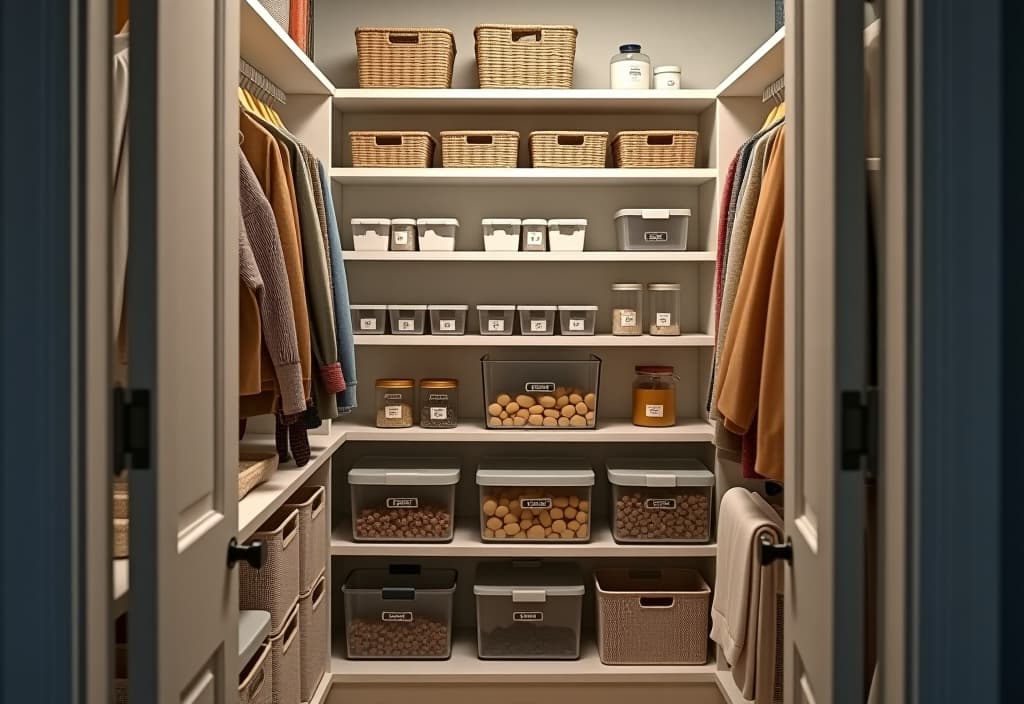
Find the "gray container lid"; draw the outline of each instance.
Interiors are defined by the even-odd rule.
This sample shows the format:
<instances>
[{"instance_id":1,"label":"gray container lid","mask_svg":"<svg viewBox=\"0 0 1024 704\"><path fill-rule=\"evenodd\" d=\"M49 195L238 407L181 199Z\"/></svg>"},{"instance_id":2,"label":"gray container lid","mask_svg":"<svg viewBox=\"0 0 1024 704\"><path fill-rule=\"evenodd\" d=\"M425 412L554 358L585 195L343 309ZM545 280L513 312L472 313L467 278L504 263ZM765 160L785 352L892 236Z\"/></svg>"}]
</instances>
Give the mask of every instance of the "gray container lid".
<instances>
[{"instance_id":1,"label":"gray container lid","mask_svg":"<svg viewBox=\"0 0 1024 704\"><path fill-rule=\"evenodd\" d=\"M407 486L446 485L453 485L458 483L460 476L460 462L454 458L408 458L386 457L365 457L354 464L348 476L349 485L403 485Z\"/></svg>"},{"instance_id":2,"label":"gray container lid","mask_svg":"<svg viewBox=\"0 0 1024 704\"><path fill-rule=\"evenodd\" d=\"M574 458L534 458L500 459L482 458L476 476L477 484L483 486L594 486L595 476L593 469L585 460Z\"/></svg>"},{"instance_id":3,"label":"gray container lid","mask_svg":"<svg viewBox=\"0 0 1024 704\"><path fill-rule=\"evenodd\" d=\"M715 482L714 475L698 460L686 458L664 459L645 459L609 458L606 464L608 480L613 484L624 486L665 487L688 486L713 486Z\"/></svg>"},{"instance_id":4,"label":"gray container lid","mask_svg":"<svg viewBox=\"0 0 1024 704\"><path fill-rule=\"evenodd\" d=\"M546 601L548 597L561 596L582 596L585 592L582 573L576 565L570 563L558 562L547 563L539 561L521 561L483 564L478 567L474 589L474 594L480 596L490 596L511 597L514 602L527 603L538 603Z\"/></svg>"},{"instance_id":5,"label":"gray container lid","mask_svg":"<svg viewBox=\"0 0 1024 704\"><path fill-rule=\"evenodd\" d=\"M422 569L417 565L395 565L385 568L366 568L353 570L348 575L343 586L343 592L377 592L385 590L394 590L393 598L400 598L403 590L411 592L420 591L455 592L457 572L453 569ZM407 596L413 599L413 593Z\"/></svg>"}]
</instances>

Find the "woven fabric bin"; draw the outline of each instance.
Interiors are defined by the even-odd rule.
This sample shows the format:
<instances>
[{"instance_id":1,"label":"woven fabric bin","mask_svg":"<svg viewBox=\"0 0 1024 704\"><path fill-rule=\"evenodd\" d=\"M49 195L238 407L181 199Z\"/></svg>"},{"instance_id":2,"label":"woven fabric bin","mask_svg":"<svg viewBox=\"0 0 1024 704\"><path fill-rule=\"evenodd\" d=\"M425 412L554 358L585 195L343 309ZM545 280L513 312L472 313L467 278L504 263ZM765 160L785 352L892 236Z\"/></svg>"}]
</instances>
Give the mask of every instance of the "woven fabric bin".
<instances>
[{"instance_id":1,"label":"woven fabric bin","mask_svg":"<svg viewBox=\"0 0 1024 704\"><path fill-rule=\"evenodd\" d=\"M360 27L355 30L358 59L360 88L451 88L453 64L456 51L453 31L442 28L410 28Z\"/></svg>"},{"instance_id":2,"label":"woven fabric bin","mask_svg":"<svg viewBox=\"0 0 1024 704\"><path fill-rule=\"evenodd\" d=\"M289 613L279 634L272 636L269 640L272 656L272 680L273 704L296 704L300 703L301 667L300 643L301 633L297 603Z\"/></svg>"},{"instance_id":3,"label":"woven fabric bin","mask_svg":"<svg viewBox=\"0 0 1024 704\"><path fill-rule=\"evenodd\" d=\"M300 597L299 606L301 668L301 701L306 702L310 701L326 669L328 631L326 598L326 578L322 574L311 590Z\"/></svg>"},{"instance_id":4,"label":"woven fabric bin","mask_svg":"<svg viewBox=\"0 0 1024 704\"><path fill-rule=\"evenodd\" d=\"M326 489L321 486L300 487L285 504L285 509L293 509L298 512L300 549L299 586L300 593L306 593L313 587L325 569L327 561L327 520L325 508Z\"/></svg>"},{"instance_id":5,"label":"woven fabric bin","mask_svg":"<svg viewBox=\"0 0 1024 704\"><path fill-rule=\"evenodd\" d=\"M240 562L239 581L239 594L240 610L258 610L271 612L271 633L279 634L290 612L297 603L299 592L300 543L299 536L298 510L284 508L276 512L260 529L252 535L251 540L263 540L266 548L266 558L261 569L254 569L246 562Z\"/></svg>"},{"instance_id":6,"label":"woven fabric bin","mask_svg":"<svg viewBox=\"0 0 1024 704\"><path fill-rule=\"evenodd\" d=\"M694 131L628 131L618 133L613 141L613 151L615 166L621 168L693 168L695 164L698 133Z\"/></svg>"},{"instance_id":7,"label":"woven fabric bin","mask_svg":"<svg viewBox=\"0 0 1024 704\"><path fill-rule=\"evenodd\" d=\"M442 131L441 135L442 151L442 166L449 168L457 167L476 168L513 168L517 167L520 133L513 131Z\"/></svg>"},{"instance_id":8,"label":"woven fabric bin","mask_svg":"<svg viewBox=\"0 0 1024 704\"><path fill-rule=\"evenodd\" d=\"M484 24L476 27L474 31L480 88L572 88L577 34L576 28L571 26L517 25Z\"/></svg>"},{"instance_id":9,"label":"woven fabric bin","mask_svg":"<svg viewBox=\"0 0 1024 704\"><path fill-rule=\"evenodd\" d=\"M397 167L426 168L432 166L436 142L428 132L368 131L352 131L350 135L352 151L353 167Z\"/></svg>"},{"instance_id":10,"label":"woven fabric bin","mask_svg":"<svg viewBox=\"0 0 1024 704\"><path fill-rule=\"evenodd\" d=\"M538 131L530 134L529 139L532 167L537 168L604 168L606 163L608 132L582 132Z\"/></svg>"},{"instance_id":11,"label":"woven fabric bin","mask_svg":"<svg viewBox=\"0 0 1024 704\"><path fill-rule=\"evenodd\" d=\"M699 573L694 570L671 568L647 570L631 570L624 567L595 570L598 608L597 627L598 648L601 661L609 665L651 665L662 664L697 665L706 663L709 629L710 589Z\"/></svg>"},{"instance_id":12,"label":"woven fabric bin","mask_svg":"<svg viewBox=\"0 0 1024 704\"><path fill-rule=\"evenodd\" d=\"M270 643L266 642L260 646L256 653L240 674L240 680L238 688L239 704L273 704L273 682L272 651Z\"/></svg>"},{"instance_id":13,"label":"woven fabric bin","mask_svg":"<svg viewBox=\"0 0 1024 704\"><path fill-rule=\"evenodd\" d=\"M270 15L283 29L285 33L288 33L290 26L290 4L289 0L259 0L261 5L265 8Z\"/></svg>"},{"instance_id":14,"label":"woven fabric bin","mask_svg":"<svg viewBox=\"0 0 1024 704\"><path fill-rule=\"evenodd\" d=\"M240 447L238 466L238 500L242 499L256 487L269 479L278 468L279 460L277 453L271 453L264 451L247 450Z\"/></svg>"}]
</instances>

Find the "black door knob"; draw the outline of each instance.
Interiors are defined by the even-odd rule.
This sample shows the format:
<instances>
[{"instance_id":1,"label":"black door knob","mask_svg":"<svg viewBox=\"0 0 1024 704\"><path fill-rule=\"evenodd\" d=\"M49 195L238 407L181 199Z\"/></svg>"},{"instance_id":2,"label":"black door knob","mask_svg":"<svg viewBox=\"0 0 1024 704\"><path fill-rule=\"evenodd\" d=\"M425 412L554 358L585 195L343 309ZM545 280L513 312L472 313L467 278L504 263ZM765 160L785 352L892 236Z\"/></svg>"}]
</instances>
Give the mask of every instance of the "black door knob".
<instances>
[{"instance_id":1,"label":"black door knob","mask_svg":"<svg viewBox=\"0 0 1024 704\"><path fill-rule=\"evenodd\" d=\"M227 563L229 568L233 568L237 562L244 561L254 569L261 569L265 562L267 550L264 542L260 540L254 540L247 545L238 544L235 538L231 538L228 547Z\"/></svg>"},{"instance_id":2,"label":"black door knob","mask_svg":"<svg viewBox=\"0 0 1024 704\"><path fill-rule=\"evenodd\" d=\"M792 565L793 557L793 549L791 539L787 537L785 544L774 544L767 535L762 535L761 540L761 545L760 562L762 566L767 566L780 559Z\"/></svg>"}]
</instances>

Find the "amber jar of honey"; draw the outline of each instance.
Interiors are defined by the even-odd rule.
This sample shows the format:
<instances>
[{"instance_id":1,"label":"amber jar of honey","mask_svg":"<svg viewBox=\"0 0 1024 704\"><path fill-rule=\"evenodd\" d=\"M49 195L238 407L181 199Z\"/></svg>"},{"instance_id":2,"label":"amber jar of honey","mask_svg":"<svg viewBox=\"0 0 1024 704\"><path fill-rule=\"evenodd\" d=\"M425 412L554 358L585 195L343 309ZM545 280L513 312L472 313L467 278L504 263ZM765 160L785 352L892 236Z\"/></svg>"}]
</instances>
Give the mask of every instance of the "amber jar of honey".
<instances>
[{"instance_id":1,"label":"amber jar of honey","mask_svg":"<svg viewBox=\"0 0 1024 704\"><path fill-rule=\"evenodd\" d=\"M669 427L675 425L676 387L673 366L635 366L636 377L633 386L633 424L642 427Z\"/></svg>"}]
</instances>

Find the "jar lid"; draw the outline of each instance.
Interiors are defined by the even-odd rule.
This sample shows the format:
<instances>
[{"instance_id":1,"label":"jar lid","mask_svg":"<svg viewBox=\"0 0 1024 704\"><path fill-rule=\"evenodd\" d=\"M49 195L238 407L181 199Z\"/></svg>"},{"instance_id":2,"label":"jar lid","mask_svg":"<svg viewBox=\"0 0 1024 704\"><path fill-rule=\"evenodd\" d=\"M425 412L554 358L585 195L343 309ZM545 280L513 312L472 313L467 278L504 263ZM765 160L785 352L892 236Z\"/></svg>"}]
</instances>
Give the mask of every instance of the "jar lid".
<instances>
[{"instance_id":1,"label":"jar lid","mask_svg":"<svg viewBox=\"0 0 1024 704\"><path fill-rule=\"evenodd\" d=\"M639 283L617 283L612 285L612 291L641 291L644 289L644 285Z\"/></svg>"},{"instance_id":2,"label":"jar lid","mask_svg":"<svg viewBox=\"0 0 1024 704\"><path fill-rule=\"evenodd\" d=\"M648 290L653 291L680 291L680 284L670 283L656 283L648 285Z\"/></svg>"},{"instance_id":3,"label":"jar lid","mask_svg":"<svg viewBox=\"0 0 1024 704\"><path fill-rule=\"evenodd\" d=\"M433 389L449 389L458 388L458 380L454 379L422 379L420 382L420 388Z\"/></svg>"},{"instance_id":4,"label":"jar lid","mask_svg":"<svg viewBox=\"0 0 1024 704\"><path fill-rule=\"evenodd\" d=\"M640 44L626 44L624 45L620 45L619 49L620 53L639 53L642 48Z\"/></svg>"},{"instance_id":5,"label":"jar lid","mask_svg":"<svg viewBox=\"0 0 1024 704\"><path fill-rule=\"evenodd\" d=\"M415 384L414 380L410 379L376 379L376 387L381 388L413 388Z\"/></svg>"},{"instance_id":6,"label":"jar lid","mask_svg":"<svg viewBox=\"0 0 1024 704\"><path fill-rule=\"evenodd\" d=\"M667 73L681 73L682 71L680 66L672 65L662 65L664 66L659 66L654 69L654 74Z\"/></svg>"},{"instance_id":7,"label":"jar lid","mask_svg":"<svg viewBox=\"0 0 1024 704\"><path fill-rule=\"evenodd\" d=\"M670 376L674 374L674 367L670 365L639 365L635 367L635 372L639 374L657 376Z\"/></svg>"}]
</instances>

